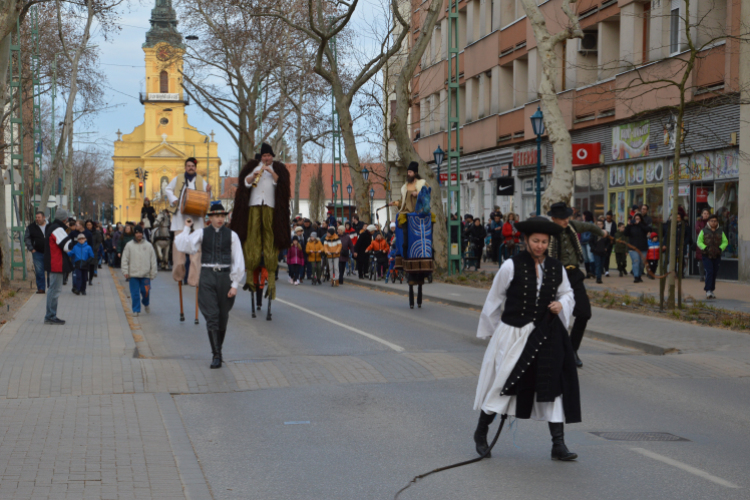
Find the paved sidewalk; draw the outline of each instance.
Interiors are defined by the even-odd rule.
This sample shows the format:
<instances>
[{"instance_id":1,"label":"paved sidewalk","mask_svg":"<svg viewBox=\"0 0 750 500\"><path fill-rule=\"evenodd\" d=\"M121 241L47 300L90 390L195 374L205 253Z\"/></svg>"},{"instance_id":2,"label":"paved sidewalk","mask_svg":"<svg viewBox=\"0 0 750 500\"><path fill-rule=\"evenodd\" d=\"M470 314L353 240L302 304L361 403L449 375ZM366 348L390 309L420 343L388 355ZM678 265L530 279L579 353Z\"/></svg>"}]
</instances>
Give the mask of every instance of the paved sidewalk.
<instances>
[{"instance_id":1,"label":"paved sidewalk","mask_svg":"<svg viewBox=\"0 0 750 500\"><path fill-rule=\"evenodd\" d=\"M606 341L624 346L638 349L650 354L666 354L678 352L719 351L727 349L730 344L734 349L745 348L750 353L750 334L706 327L654 317L594 307L593 316L587 327L587 337ZM489 290L450 284L433 283L423 285L423 297L427 300L477 310L481 310ZM391 283L386 284L382 281L359 280L355 275L344 280L350 284L366 287L386 292L408 295L408 288L407 284ZM738 287L745 286L734 284Z\"/></svg>"}]
</instances>

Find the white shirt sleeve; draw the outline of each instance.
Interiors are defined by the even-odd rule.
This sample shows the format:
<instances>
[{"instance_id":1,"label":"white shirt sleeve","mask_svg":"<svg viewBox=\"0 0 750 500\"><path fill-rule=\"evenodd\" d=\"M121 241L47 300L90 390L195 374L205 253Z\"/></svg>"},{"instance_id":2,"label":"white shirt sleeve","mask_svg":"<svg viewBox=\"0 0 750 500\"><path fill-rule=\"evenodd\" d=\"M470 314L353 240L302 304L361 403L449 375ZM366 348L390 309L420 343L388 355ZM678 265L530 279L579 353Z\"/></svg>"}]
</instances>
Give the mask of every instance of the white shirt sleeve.
<instances>
[{"instance_id":1,"label":"white shirt sleeve","mask_svg":"<svg viewBox=\"0 0 750 500\"><path fill-rule=\"evenodd\" d=\"M175 196L174 192L175 186L176 188L177 176L170 181L170 182L164 190L168 199L170 204L174 203L174 202L178 201L178 196Z\"/></svg>"},{"instance_id":2,"label":"white shirt sleeve","mask_svg":"<svg viewBox=\"0 0 750 500\"><path fill-rule=\"evenodd\" d=\"M506 293L514 275L514 265L512 260L508 259L503 263L495 277L482 310L477 331L477 337L482 338L488 338L492 336L500 323L501 319L503 305L506 299Z\"/></svg>"},{"instance_id":3,"label":"white shirt sleeve","mask_svg":"<svg viewBox=\"0 0 750 500\"><path fill-rule=\"evenodd\" d=\"M232 281L232 288L237 289L245 277L245 265L244 256L241 243L237 234L232 230L232 242L231 246L232 256L232 262L230 272L230 277Z\"/></svg>"},{"instance_id":4,"label":"white shirt sleeve","mask_svg":"<svg viewBox=\"0 0 750 500\"><path fill-rule=\"evenodd\" d=\"M189 232L189 228L185 228L180 234L175 237L174 243L177 249L182 252L190 255L197 253L201 245L203 234L203 229L196 230L191 233Z\"/></svg>"},{"instance_id":5,"label":"white shirt sleeve","mask_svg":"<svg viewBox=\"0 0 750 500\"><path fill-rule=\"evenodd\" d=\"M68 235L63 228L58 227L52 232L59 247L60 244ZM60 249L65 253L69 252L75 244L74 240L72 238Z\"/></svg>"},{"instance_id":6,"label":"white shirt sleeve","mask_svg":"<svg viewBox=\"0 0 750 500\"><path fill-rule=\"evenodd\" d=\"M560 319L565 327L568 328L573 310L575 305L574 293L568 279L566 270L563 267L562 274L562 281L558 288L557 293L556 300L562 304L562 310L559 314Z\"/></svg>"}]
</instances>

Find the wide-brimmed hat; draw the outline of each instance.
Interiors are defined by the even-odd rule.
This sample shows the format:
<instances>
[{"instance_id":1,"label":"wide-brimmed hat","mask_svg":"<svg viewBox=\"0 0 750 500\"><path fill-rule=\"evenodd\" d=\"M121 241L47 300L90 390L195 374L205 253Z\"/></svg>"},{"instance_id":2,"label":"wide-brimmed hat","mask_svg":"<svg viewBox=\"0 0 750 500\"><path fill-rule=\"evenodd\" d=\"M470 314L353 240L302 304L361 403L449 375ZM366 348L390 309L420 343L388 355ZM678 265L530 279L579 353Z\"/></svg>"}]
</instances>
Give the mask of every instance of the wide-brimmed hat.
<instances>
[{"instance_id":1,"label":"wide-brimmed hat","mask_svg":"<svg viewBox=\"0 0 750 500\"><path fill-rule=\"evenodd\" d=\"M269 144L265 143L263 143L260 152L261 156L265 154L269 154L275 158L275 154L272 148Z\"/></svg>"},{"instance_id":2,"label":"wide-brimmed hat","mask_svg":"<svg viewBox=\"0 0 750 500\"><path fill-rule=\"evenodd\" d=\"M529 235L538 233L556 236L562 232L563 228L559 225L543 217L533 217L524 221L515 223L515 229L524 234Z\"/></svg>"},{"instance_id":3,"label":"wide-brimmed hat","mask_svg":"<svg viewBox=\"0 0 750 500\"><path fill-rule=\"evenodd\" d=\"M558 202L551 205L550 210L547 214L548 216L560 219L566 219L570 217L573 213L573 209L567 206L565 202Z\"/></svg>"},{"instance_id":4,"label":"wide-brimmed hat","mask_svg":"<svg viewBox=\"0 0 750 500\"><path fill-rule=\"evenodd\" d=\"M229 212L224 208L223 204L219 201L214 201L216 202L212 202L209 210L207 214L208 216L217 215L227 215Z\"/></svg>"}]
</instances>

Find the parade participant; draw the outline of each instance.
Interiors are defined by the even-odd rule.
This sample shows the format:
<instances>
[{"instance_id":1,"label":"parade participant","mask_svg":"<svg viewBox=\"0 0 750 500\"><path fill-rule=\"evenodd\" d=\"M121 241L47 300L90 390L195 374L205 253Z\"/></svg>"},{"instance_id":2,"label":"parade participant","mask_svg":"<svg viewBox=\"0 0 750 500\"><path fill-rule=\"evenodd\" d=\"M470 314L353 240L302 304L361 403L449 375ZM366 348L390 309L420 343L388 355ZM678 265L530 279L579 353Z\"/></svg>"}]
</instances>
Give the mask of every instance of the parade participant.
<instances>
[{"instance_id":1,"label":"parade participant","mask_svg":"<svg viewBox=\"0 0 750 500\"><path fill-rule=\"evenodd\" d=\"M213 358L210 369L220 368L223 360L222 348L226 333L229 313L234 304L237 290L245 274L245 265L242 249L238 235L225 225L227 212L220 202L214 202L208 213L210 226L192 232L182 231L175 239L175 246L182 252L193 255L200 250L201 256L200 286L198 288L198 301L200 310L204 317L213 354ZM193 226L193 220L188 217L184 222L187 229Z\"/></svg>"},{"instance_id":2,"label":"parade participant","mask_svg":"<svg viewBox=\"0 0 750 500\"><path fill-rule=\"evenodd\" d=\"M564 423L575 423L581 420L579 390L573 348L566 329L574 306L574 294L562 264L558 261L545 255L552 236L560 237L564 230L561 226L541 217L535 217L516 224L516 228L525 235L526 250L505 261L496 275L480 316L477 334L479 338L491 338L484 356L477 387L474 408L481 411L474 437L477 452L482 456L490 457L487 441L488 426L498 414L526 419L531 418L548 422L553 444L551 455L553 459L566 461L576 459L577 455L569 451L564 442Z\"/></svg>"},{"instance_id":3,"label":"parade participant","mask_svg":"<svg viewBox=\"0 0 750 500\"><path fill-rule=\"evenodd\" d=\"M288 249L291 244L290 223L290 199L291 193L289 172L283 163L275 161L273 149L267 144L263 143L261 147L261 161L251 160L244 167L240 173L238 187L236 191L231 227L239 236L245 259L245 266L248 272L253 272L264 258L269 277L266 295L269 299L269 314L267 319L271 319L270 312L270 303L275 298L279 251ZM255 285L249 284L248 288L253 291Z\"/></svg>"},{"instance_id":4,"label":"parade participant","mask_svg":"<svg viewBox=\"0 0 750 500\"><path fill-rule=\"evenodd\" d=\"M170 229L173 233L173 239L177 231L183 231L186 218L191 217L181 212L182 200L187 189L192 189L211 193L211 186L197 172L198 159L191 157L185 160L184 169L184 174L174 177L166 187L165 191L169 204L168 210L172 215ZM184 282L193 286L197 286L197 278L190 279L190 269L196 267L190 265L189 259L184 253L172 247L173 279ZM197 230L204 227L204 220L201 216L193 220L193 228Z\"/></svg>"},{"instance_id":5,"label":"parade participant","mask_svg":"<svg viewBox=\"0 0 750 500\"><path fill-rule=\"evenodd\" d=\"M584 366L577 353L580 346L588 321L591 317L591 308L589 300L584 284L585 275L579 268L584 262L584 253L577 235L582 232L590 231L600 237L605 237L608 233L594 224L581 221L569 220L573 212L564 202L553 203L548 214L554 223L563 228L561 233L557 236L553 235L549 244L549 256L561 262L566 270L568 279L575 295L575 308L573 312L575 318L570 335L570 339L575 353L576 364L579 368Z\"/></svg>"}]
</instances>

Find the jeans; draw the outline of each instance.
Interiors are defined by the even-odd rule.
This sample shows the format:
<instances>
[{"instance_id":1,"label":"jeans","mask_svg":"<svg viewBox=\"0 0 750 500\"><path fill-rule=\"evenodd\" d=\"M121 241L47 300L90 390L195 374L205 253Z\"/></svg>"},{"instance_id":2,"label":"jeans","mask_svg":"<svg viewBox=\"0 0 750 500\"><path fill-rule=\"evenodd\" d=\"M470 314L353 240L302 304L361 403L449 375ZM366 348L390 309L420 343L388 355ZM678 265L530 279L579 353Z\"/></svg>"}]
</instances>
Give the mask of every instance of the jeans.
<instances>
[{"instance_id":1,"label":"jeans","mask_svg":"<svg viewBox=\"0 0 750 500\"><path fill-rule=\"evenodd\" d=\"M640 253L632 250L628 252L631 259L632 265L633 274L636 279L641 278L643 268L643 264Z\"/></svg>"},{"instance_id":2,"label":"jeans","mask_svg":"<svg viewBox=\"0 0 750 500\"><path fill-rule=\"evenodd\" d=\"M141 277L141 278L131 276L129 280L129 284L131 296L131 306L132 312L137 313L141 312L141 301L145 307L150 305L150 278Z\"/></svg>"},{"instance_id":3,"label":"jeans","mask_svg":"<svg viewBox=\"0 0 750 500\"><path fill-rule=\"evenodd\" d=\"M704 254L702 258L703 266L705 270L705 281L704 290L713 292L715 290L715 286L716 276L720 267L721 257L714 259L710 259Z\"/></svg>"},{"instance_id":4,"label":"jeans","mask_svg":"<svg viewBox=\"0 0 750 500\"><path fill-rule=\"evenodd\" d=\"M339 271L339 257L334 257L336 258L329 258L329 265L331 277L331 281L339 279L337 274Z\"/></svg>"},{"instance_id":5,"label":"jeans","mask_svg":"<svg viewBox=\"0 0 750 500\"><path fill-rule=\"evenodd\" d=\"M32 255L35 272L37 290L41 291L45 291L46 287L45 279L44 262L44 252L33 252Z\"/></svg>"},{"instance_id":6,"label":"jeans","mask_svg":"<svg viewBox=\"0 0 750 500\"><path fill-rule=\"evenodd\" d=\"M62 288L63 274L61 273L49 273L49 285L46 296L46 311L45 320L51 320L57 318L57 311L58 299Z\"/></svg>"},{"instance_id":7,"label":"jeans","mask_svg":"<svg viewBox=\"0 0 750 500\"><path fill-rule=\"evenodd\" d=\"M606 254L602 255L594 254L594 259L595 273L597 281L601 280L603 269L604 259L606 258Z\"/></svg>"},{"instance_id":8,"label":"jeans","mask_svg":"<svg viewBox=\"0 0 750 500\"><path fill-rule=\"evenodd\" d=\"M88 271L87 267L82 269L75 269L73 272L73 288L77 289L80 292L85 292L88 279Z\"/></svg>"},{"instance_id":9,"label":"jeans","mask_svg":"<svg viewBox=\"0 0 750 500\"><path fill-rule=\"evenodd\" d=\"M306 279L310 279L313 277L314 271L314 263L310 261L306 261L305 264L304 275L308 278ZM318 280L320 277L320 272L318 272L317 274ZM318 261L318 265L320 265L320 261Z\"/></svg>"}]
</instances>

